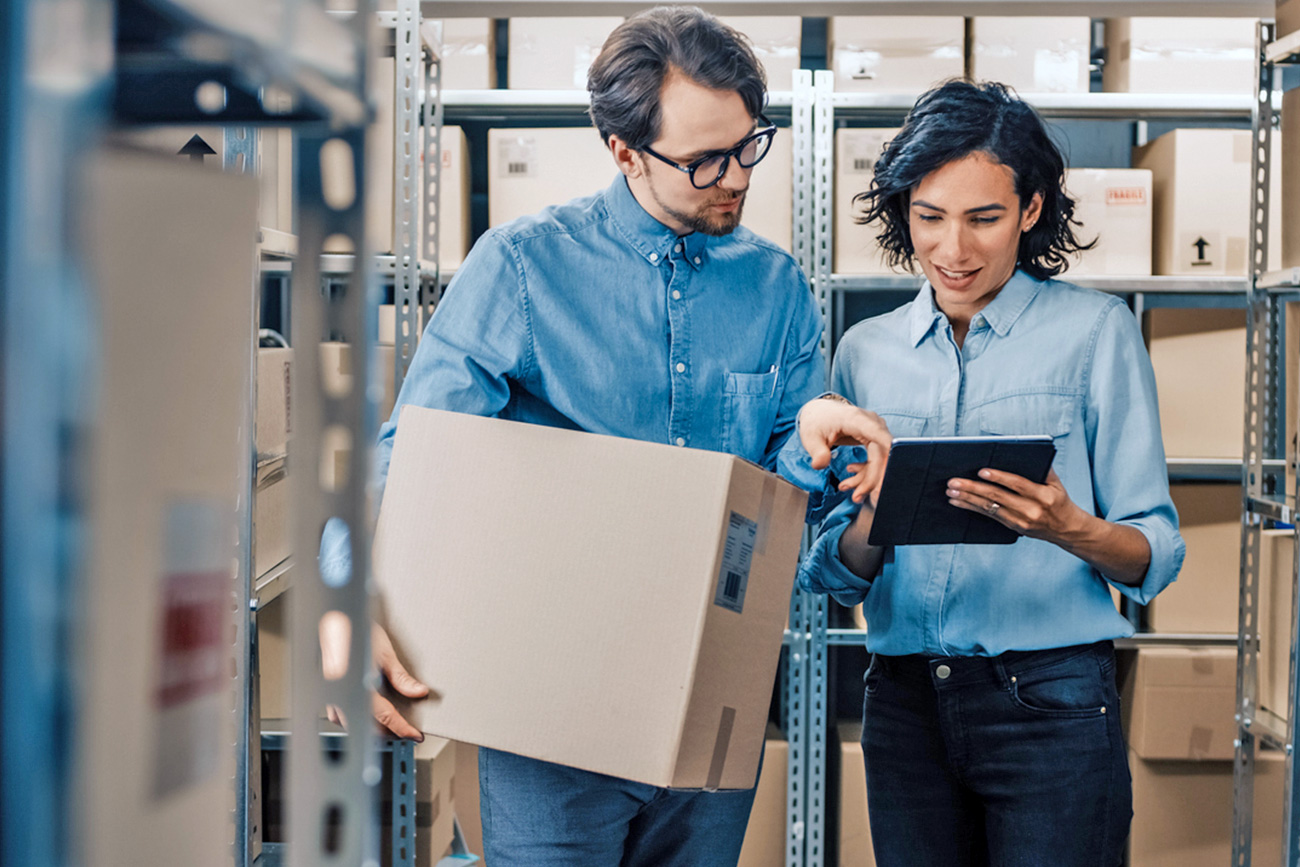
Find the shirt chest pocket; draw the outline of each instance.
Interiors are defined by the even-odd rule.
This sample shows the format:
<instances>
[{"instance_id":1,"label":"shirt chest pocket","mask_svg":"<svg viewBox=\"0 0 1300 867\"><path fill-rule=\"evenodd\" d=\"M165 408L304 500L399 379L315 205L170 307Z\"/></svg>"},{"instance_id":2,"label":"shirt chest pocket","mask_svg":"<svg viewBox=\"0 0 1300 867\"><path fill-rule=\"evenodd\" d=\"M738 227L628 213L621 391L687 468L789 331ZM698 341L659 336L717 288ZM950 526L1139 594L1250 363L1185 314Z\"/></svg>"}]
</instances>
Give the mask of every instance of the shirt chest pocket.
<instances>
[{"instance_id":1,"label":"shirt chest pocket","mask_svg":"<svg viewBox=\"0 0 1300 867\"><path fill-rule=\"evenodd\" d=\"M935 435L933 427L937 420L937 415L927 415L908 410L888 409L875 410L885 423L892 437L918 437Z\"/></svg>"},{"instance_id":2,"label":"shirt chest pocket","mask_svg":"<svg viewBox=\"0 0 1300 867\"><path fill-rule=\"evenodd\" d=\"M757 463L761 462L776 423L776 417L779 406L779 371L774 369L763 373L745 373L725 372L723 386L723 408L726 451Z\"/></svg>"},{"instance_id":3,"label":"shirt chest pocket","mask_svg":"<svg viewBox=\"0 0 1300 867\"><path fill-rule=\"evenodd\" d=\"M1039 392L1020 392L995 398L974 409L981 433L987 435L1052 436L1060 451L1061 442L1071 431L1077 397L1068 393L1043 391Z\"/></svg>"}]
</instances>

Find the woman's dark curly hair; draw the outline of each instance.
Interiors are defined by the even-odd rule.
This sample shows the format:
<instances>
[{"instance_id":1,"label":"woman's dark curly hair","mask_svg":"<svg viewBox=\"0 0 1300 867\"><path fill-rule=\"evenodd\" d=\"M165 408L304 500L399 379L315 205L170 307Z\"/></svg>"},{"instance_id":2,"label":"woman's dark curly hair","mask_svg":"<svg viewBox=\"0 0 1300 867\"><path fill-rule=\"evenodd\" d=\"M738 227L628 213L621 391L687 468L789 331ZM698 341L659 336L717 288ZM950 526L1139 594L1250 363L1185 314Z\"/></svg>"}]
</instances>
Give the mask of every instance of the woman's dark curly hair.
<instances>
[{"instance_id":1,"label":"woman's dark curly hair","mask_svg":"<svg viewBox=\"0 0 1300 867\"><path fill-rule=\"evenodd\" d=\"M1035 110L1000 83L952 80L922 95L906 118L898 135L888 143L876 164L870 189L855 196L854 204L864 203L864 209L854 220L863 225L879 220L883 228L877 237L890 266L912 269L914 251L909 230L910 193L925 176L950 162L980 151L1012 170L1022 210L1027 207L1036 192L1042 195L1042 214L1034 226L1020 236L1017 266L1038 280L1056 276L1068 267L1067 255L1092 248L1097 242L1080 243L1071 227L1081 225L1073 218L1075 203L1064 191L1065 160Z\"/></svg>"}]
</instances>

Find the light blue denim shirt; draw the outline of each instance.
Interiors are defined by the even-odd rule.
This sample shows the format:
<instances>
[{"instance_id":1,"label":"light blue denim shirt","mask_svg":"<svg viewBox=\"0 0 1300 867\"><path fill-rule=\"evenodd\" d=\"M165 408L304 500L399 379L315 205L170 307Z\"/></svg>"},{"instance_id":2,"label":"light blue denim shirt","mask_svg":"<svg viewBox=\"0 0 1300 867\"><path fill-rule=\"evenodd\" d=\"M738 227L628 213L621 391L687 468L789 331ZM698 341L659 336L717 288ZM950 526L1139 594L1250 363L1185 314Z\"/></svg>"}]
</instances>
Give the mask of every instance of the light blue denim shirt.
<instances>
[{"instance_id":1,"label":"light blue denim shirt","mask_svg":"<svg viewBox=\"0 0 1300 867\"><path fill-rule=\"evenodd\" d=\"M454 278L426 328L397 399L394 415L382 426L375 453L379 484L386 478L401 405L408 404L729 453L772 469L794 428L798 407L824 390L820 314L802 273L791 255L743 227L718 238L696 232L681 238L642 209L620 174L607 189L490 230L477 243ZM341 527L331 525L322 540L322 570L347 570L347 536Z\"/></svg>"},{"instance_id":2,"label":"light blue denim shirt","mask_svg":"<svg viewBox=\"0 0 1300 867\"><path fill-rule=\"evenodd\" d=\"M881 414L895 436L1052 435L1057 450L1053 466L1071 499L1085 511L1141 531L1151 546L1150 566L1140 586L1114 585L1125 595L1144 604L1175 579L1185 552L1170 496L1153 373L1135 318L1120 299L1059 281L1039 281L1018 270L991 303L973 319L963 347L957 348L948 319L936 308L928 282L912 303L854 326L843 338L834 361L831 387L861 406ZM864 601L868 650L888 655L911 654L977 656L1081 644L1131 635L1133 626L1117 612L1104 577L1084 561L1049 542L1022 537L1012 545L903 546L887 551L883 568L873 581L855 576L839 558L840 537L859 507L845 500L830 514L800 570L801 585L850 605Z\"/></svg>"}]
</instances>

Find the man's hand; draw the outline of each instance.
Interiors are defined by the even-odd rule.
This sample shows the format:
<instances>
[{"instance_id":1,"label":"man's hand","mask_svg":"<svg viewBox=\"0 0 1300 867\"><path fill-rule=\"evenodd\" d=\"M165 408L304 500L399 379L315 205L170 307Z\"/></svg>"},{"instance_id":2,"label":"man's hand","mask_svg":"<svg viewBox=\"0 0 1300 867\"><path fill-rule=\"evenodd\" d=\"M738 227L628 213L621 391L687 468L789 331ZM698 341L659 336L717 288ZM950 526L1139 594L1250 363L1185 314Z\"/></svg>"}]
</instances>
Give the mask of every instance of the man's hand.
<instances>
[{"instance_id":1,"label":"man's hand","mask_svg":"<svg viewBox=\"0 0 1300 867\"><path fill-rule=\"evenodd\" d=\"M375 665L396 691L407 698L418 699L428 695L429 688L421 683L408 672L397 657L389 637L381 626L371 624L372 656ZM341 615L333 619L329 615L321 622L320 637L324 677L328 680L337 680L346 675L348 666L348 649L351 638L351 622ZM403 718L391 702L375 691L372 695L372 714L383 728L398 737L423 741L423 734ZM346 727L347 723L339 708L331 705L328 709L328 719Z\"/></svg>"},{"instance_id":2,"label":"man's hand","mask_svg":"<svg viewBox=\"0 0 1300 867\"><path fill-rule=\"evenodd\" d=\"M849 470L856 474L840 483L840 491L853 490L852 500L861 504L873 492L879 488L892 438L885 423L877 414L860 408L842 399L819 398L810 401L801 408L798 418L798 426L801 443L811 458L811 466L815 469L822 469L830 465L833 447L859 445L867 447L868 462L852 465Z\"/></svg>"}]
</instances>

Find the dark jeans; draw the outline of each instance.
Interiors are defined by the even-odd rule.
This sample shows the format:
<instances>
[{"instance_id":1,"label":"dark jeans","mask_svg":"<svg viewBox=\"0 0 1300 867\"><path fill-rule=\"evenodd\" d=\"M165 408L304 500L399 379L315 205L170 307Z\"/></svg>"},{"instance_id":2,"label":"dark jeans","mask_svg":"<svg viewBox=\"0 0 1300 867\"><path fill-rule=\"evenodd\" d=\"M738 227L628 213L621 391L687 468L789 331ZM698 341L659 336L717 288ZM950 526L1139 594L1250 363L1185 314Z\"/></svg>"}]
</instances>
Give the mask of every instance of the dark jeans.
<instances>
[{"instance_id":1,"label":"dark jeans","mask_svg":"<svg viewBox=\"0 0 1300 867\"><path fill-rule=\"evenodd\" d=\"M754 790L712 792L666 789L480 747L479 763L485 862L492 867L736 867L755 794Z\"/></svg>"},{"instance_id":2,"label":"dark jeans","mask_svg":"<svg viewBox=\"0 0 1300 867\"><path fill-rule=\"evenodd\" d=\"M873 657L866 675L863 739L871 830L878 867L1118 867L1132 816L1131 782L1120 723L1113 645L1104 643L1051 650L1007 653L993 658Z\"/></svg>"}]
</instances>

